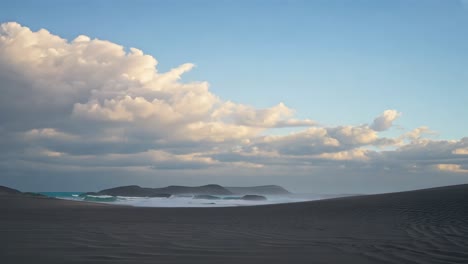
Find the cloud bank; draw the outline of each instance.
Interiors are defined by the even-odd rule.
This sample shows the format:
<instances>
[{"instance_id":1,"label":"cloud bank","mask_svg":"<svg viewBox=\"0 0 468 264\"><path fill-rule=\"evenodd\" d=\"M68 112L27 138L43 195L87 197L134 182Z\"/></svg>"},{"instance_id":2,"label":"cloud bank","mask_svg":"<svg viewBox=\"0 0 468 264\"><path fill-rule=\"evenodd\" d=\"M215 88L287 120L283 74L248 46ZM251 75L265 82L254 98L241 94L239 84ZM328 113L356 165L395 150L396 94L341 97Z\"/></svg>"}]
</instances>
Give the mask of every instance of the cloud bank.
<instances>
[{"instance_id":1,"label":"cloud bank","mask_svg":"<svg viewBox=\"0 0 468 264\"><path fill-rule=\"evenodd\" d=\"M3 23L0 28L0 138L0 169L5 175L12 172L12 164L33 166L62 171L95 168L102 172L123 168L129 172L144 172L148 175L176 170L186 173L208 169L212 171L239 170L251 176L289 171L292 176L300 167L312 176L318 171L334 173L337 168L362 171L368 174L381 170L394 170L398 173L419 172L441 172L462 175L468 175L468 138L449 141L425 138L433 132L426 127L418 127L391 138L379 136L380 132L390 130L402 114L394 109L385 110L369 124L345 125L326 127L310 119L295 118L295 111L281 102L269 108L261 109L220 98L210 91L208 82L183 82L182 75L194 68L194 64L186 63L165 72L158 72L158 60L136 48L127 48L111 42L80 35L70 42L43 29L35 32L17 23ZM277 128L294 128L292 133L273 136L270 131Z\"/></svg>"}]
</instances>

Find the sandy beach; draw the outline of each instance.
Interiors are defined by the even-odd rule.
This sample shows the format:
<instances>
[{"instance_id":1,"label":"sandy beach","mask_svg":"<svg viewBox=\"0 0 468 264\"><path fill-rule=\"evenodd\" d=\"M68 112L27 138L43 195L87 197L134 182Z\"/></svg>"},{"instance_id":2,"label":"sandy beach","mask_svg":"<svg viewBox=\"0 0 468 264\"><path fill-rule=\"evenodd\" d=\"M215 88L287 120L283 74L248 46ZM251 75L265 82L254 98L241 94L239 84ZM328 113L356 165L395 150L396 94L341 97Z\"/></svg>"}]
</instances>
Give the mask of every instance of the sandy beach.
<instances>
[{"instance_id":1,"label":"sandy beach","mask_svg":"<svg viewBox=\"0 0 468 264\"><path fill-rule=\"evenodd\" d=\"M45 198L37 198L20 195L0 195L0 251L1 263L230 263L468 263L468 185L453 186L407 192L351 197L300 203L259 206L223 208L148 208L104 205Z\"/></svg>"}]
</instances>

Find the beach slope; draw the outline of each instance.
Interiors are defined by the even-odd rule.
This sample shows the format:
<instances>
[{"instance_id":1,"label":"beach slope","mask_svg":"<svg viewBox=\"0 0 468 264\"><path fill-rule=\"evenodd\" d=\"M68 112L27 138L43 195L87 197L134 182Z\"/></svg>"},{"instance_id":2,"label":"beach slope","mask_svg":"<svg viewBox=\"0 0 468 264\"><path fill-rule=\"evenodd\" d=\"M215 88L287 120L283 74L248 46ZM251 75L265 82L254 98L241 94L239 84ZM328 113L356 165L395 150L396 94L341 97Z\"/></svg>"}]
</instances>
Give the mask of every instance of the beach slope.
<instances>
[{"instance_id":1,"label":"beach slope","mask_svg":"<svg viewBox=\"0 0 468 264\"><path fill-rule=\"evenodd\" d=\"M146 208L115 206L15 195L0 195L0 259L2 263L231 263L468 263L468 185L453 186L405 192L342 198L300 203L259 206L220 208Z\"/></svg>"}]
</instances>

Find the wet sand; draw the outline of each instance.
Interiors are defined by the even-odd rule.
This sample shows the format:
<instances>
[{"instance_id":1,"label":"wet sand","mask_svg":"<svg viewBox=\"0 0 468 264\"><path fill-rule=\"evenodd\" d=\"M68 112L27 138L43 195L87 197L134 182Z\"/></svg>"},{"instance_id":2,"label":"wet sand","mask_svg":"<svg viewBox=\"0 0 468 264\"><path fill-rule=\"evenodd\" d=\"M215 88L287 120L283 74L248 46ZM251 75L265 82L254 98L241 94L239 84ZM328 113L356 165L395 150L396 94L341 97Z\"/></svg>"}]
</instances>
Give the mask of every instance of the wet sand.
<instances>
[{"instance_id":1,"label":"wet sand","mask_svg":"<svg viewBox=\"0 0 468 264\"><path fill-rule=\"evenodd\" d=\"M407 192L353 197L289 204L243 207L215 208L153 208L114 206L17 195L0 195L0 263L218 263L440 263L468 263L468 185L453 186Z\"/></svg>"}]
</instances>

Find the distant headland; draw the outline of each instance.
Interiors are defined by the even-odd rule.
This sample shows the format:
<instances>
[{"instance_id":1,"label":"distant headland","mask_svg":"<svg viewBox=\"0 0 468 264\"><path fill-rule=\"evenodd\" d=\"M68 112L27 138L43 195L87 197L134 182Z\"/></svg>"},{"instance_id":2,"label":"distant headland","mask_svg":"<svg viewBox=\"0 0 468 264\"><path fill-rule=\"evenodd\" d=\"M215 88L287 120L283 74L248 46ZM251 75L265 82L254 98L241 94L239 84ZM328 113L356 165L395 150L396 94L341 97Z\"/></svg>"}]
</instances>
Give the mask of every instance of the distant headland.
<instances>
[{"instance_id":1,"label":"distant headland","mask_svg":"<svg viewBox=\"0 0 468 264\"><path fill-rule=\"evenodd\" d=\"M247 187L226 187L216 184L209 184L207 185L191 187L187 186L169 186L161 188L152 188L142 187L135 185L123 186L102 190L97 192L87 193L85 194L98 195L124 196L139 197L165 197L173 195L219 195L223 196L234 195L286 195L291 193L281 186L274 185L270 185Z\"/></svg>"}]
</instances>

